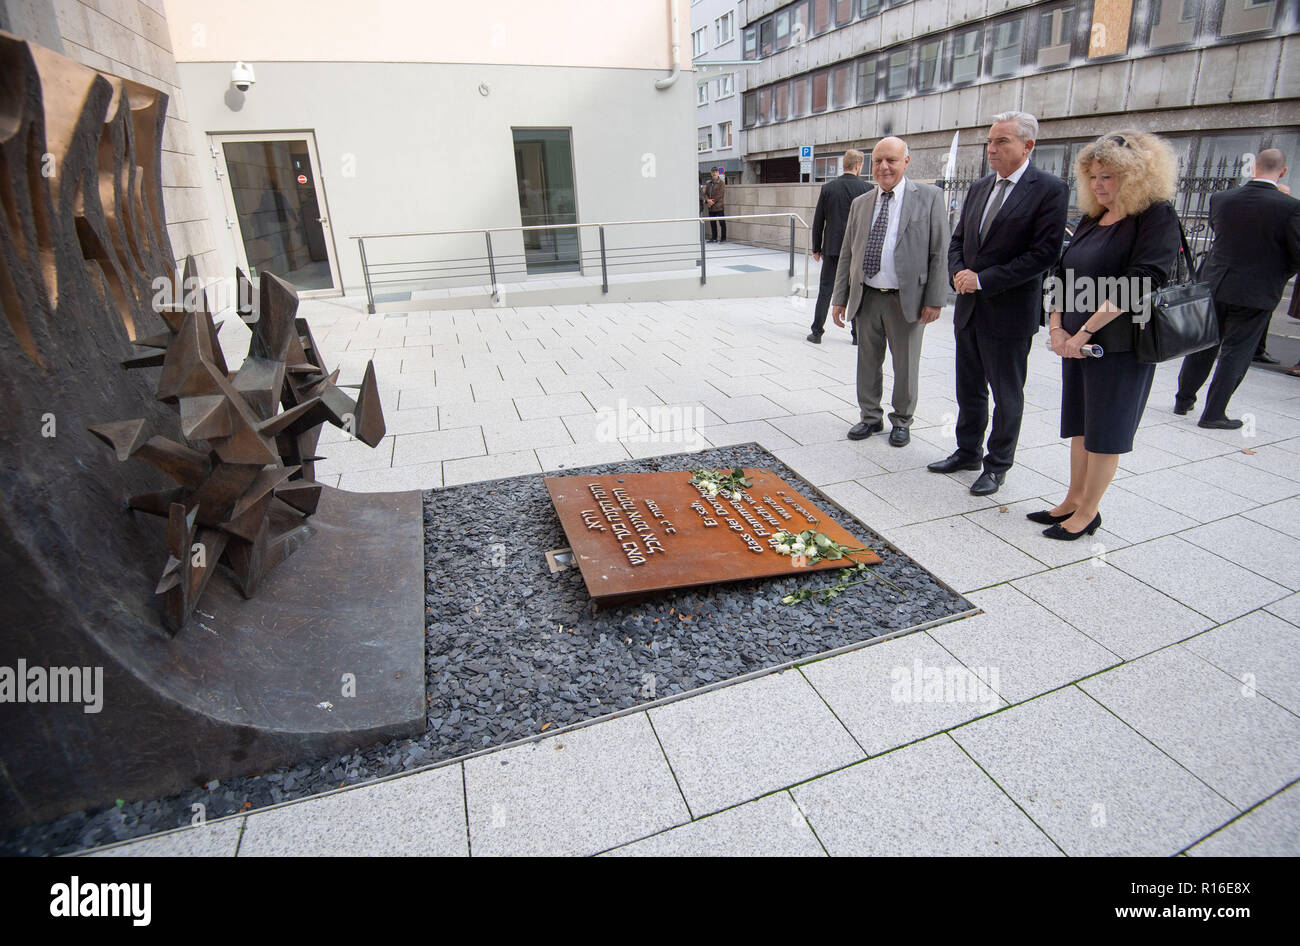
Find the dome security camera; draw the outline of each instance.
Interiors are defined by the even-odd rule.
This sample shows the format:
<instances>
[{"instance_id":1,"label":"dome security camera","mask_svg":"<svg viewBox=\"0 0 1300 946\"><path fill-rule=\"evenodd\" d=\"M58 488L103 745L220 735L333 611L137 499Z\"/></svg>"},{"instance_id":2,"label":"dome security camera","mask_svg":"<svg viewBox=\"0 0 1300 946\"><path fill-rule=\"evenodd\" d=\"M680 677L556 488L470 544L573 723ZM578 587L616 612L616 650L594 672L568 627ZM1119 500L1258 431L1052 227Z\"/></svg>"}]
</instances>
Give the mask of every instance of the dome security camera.
<instances>
[{"instance_id":1,"label":"dome security camera","mask_svg":"<svg viewBox=\"0 0 1300 946\"><path fill-rule=\"evenodd\" d=\"M235 88L242 92L247 92L255 82L255 76L252 67L242 61L238 61L233 68L231 76L231 81Z\"/></svg>"}]
</instances>

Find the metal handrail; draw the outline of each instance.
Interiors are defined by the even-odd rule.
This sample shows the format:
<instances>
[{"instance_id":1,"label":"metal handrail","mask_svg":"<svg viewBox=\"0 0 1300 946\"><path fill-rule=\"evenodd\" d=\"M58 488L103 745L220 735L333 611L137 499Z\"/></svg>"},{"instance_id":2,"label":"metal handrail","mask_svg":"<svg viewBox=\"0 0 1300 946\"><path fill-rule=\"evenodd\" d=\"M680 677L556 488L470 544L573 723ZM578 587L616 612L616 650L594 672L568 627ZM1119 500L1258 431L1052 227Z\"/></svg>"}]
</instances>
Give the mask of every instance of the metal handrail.
<instances>
[{"instance_id":1,"label":"metal handrail","mask_svg":"<svg viewBox=\"0 0 1300 946\"><path fill-rule=\"evenodd\" d=\"M487 262L493 295L498 291L496 276L497 269L490 236L494 233L520 233L549 230L575 230L585 228L597 228L600 241L601 293L609 292L608 263L605 242L605 229L609 227L697 222L700 227L700 281L703 286L707 281L707 255L704 224L714 221L784 218L789 220L789 277L794 278L797 230L801 229L811 231L810 226L796 211L768 213L585 223L573 223L410 232L354 235L348 238L357 240L368 302L367 311L373 314L376 310L370 269L365 250L365 240L406 237L452 236L478 234L484 234L487 251ZM805 252L804 291L808 295L809 255ZM396 264L378 263L377 267ZM400 282L404 280L390 280L387 282Z\"/></svg>"}]
</instances>

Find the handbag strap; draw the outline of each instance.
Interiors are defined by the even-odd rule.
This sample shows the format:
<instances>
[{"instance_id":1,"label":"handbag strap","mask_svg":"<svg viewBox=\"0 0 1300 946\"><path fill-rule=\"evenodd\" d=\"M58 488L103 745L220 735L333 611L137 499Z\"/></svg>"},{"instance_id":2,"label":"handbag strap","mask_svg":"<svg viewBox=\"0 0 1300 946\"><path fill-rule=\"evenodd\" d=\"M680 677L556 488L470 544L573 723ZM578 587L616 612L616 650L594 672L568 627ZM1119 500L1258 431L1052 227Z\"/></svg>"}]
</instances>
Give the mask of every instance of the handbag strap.
<instances>
[{"instance_id":1,"label":"handbag strap","mask_svg":"<svg viewBox=\"0 0 1300 946\"><path fill-rule=\"evenodd\" d=\"M1195 277L1194 261L1189 246L1181 218L1179 218L1175 209L1175 218L1178 224L1182 252L1186 258L1187 266L1188 280L1192 281ZM1174 271L1166 282L1171 282L1177 279L1177 263Z\"/></svg>"}]
</instances>

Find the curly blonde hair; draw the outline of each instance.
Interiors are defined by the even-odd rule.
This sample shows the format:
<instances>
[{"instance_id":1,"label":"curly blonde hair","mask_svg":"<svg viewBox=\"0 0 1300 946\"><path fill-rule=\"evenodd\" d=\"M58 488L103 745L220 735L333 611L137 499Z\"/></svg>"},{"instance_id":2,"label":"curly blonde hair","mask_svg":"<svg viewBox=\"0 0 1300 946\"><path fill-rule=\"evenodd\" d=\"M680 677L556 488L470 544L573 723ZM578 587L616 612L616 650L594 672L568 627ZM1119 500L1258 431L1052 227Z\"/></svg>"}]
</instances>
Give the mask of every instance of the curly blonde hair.
<instances>
[{"instance_id":1,"label":"curly blonde hair","mask_svg":"<svg viewBox=\"0 0 1300 946\"><path fill-rule=\"evenodd\" d=\"M1122 130L1101 137L1081 151L1076 159L1075 172L1078 185L1078 205L1088 217L1101 217L1107 211L1097 200L1088 182L1088 175L1094 164L1104 167L1119 178L1119 187L1112 209L1123 216L1139 214L1157 201L1173 201L1177 182L1177 158L1169 144L1158 136L1134 130Z\"/></svg>"}]
</instances>

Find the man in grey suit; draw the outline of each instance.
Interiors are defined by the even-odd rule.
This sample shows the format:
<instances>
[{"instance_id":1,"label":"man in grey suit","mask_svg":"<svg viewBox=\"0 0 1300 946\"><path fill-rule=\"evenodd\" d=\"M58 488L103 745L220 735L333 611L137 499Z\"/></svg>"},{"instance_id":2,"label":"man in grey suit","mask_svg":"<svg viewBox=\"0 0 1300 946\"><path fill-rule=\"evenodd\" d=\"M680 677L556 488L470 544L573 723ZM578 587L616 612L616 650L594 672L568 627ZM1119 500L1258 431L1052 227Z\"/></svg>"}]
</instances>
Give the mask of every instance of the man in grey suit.
<instances>
[{"instance_id":1,"label":"man in grey suit","mask_svg":"<svg viewBox=\"0 0 1300 946\"><path fill-rule=\"evenodd\" d=\"M904 175L911 158L905 142L895 136L882 139L872 151L872 173L876 188L852 201L832 297L832 318L842 328L846 307L853 317L858 341L857 392L862 420L848 431L848 439L861 440L883 429L882 407L883 365L886 342L892 356L894 379L889 443L900 448L910 443L910 427L918 399L920 355L924 326L937 319L947 298L947 248L949 232L945 202L939 188L909 180Z\"/></svg>"}]
</instances>

